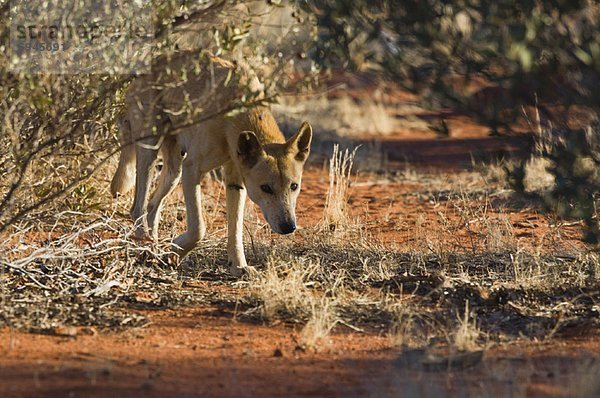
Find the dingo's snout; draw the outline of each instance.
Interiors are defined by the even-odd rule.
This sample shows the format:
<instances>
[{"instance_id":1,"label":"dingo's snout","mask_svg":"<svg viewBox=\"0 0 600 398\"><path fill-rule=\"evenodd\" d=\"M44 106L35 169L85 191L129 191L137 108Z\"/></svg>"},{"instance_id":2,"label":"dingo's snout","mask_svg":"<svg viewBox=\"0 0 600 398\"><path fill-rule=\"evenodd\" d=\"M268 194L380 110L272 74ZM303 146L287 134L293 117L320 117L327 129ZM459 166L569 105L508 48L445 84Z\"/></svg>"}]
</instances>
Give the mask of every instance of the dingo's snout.
<instances>
[{"instance_id":1,"label":"dingo's snout","mask_svg":"<svg viewBox=\"0 0 600 398\"><path fill-rule=\"evenodd\" d=\"M296 224L293 220L291 221L287 221L283 222L278 225L278 231L274 231L280 234L285 235L293 233L296 229Z\"/></svg>"}]
</instances>

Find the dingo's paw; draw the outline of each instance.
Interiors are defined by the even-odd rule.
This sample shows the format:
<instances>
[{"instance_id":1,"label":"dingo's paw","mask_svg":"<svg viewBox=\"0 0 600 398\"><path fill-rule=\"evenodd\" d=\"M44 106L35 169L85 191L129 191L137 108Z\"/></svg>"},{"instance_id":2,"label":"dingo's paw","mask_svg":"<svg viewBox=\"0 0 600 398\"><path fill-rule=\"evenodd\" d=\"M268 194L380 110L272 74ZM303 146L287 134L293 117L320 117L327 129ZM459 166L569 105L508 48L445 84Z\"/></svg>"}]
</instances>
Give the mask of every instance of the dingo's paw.
<instances>
[{"instance_id":1,"label":"dingo's paw","mask_svg":"<svg viewBox=\"0 0 600 398\"><path fill-rule=\"evenodd\" d=\"M147 229L141 226L138 226L135 230L134 234L134 238L137 240L142 241L146 241L150 242L153 241L153 240L149 234Z\"/></svg>"},{"instance_id":2,"label":"dingo's paw","mask_svg":"<svg viewBox=\"0 0 600 398\"><path fill-rule=\"evenodd\" d=\"M160 256L159 262L162 266L169 267L175 267L179 265L182 259L176 252L168 252Z\"/></svg>"},{"instance_id":3,"label":"dingo's paw","mask_svg":"<svg viewBox=\"0 0 600 398\"><path fill-rule=\"evenodd\" d=\"M250 266L246 265L242 266L235 265L232 261L229 261L228 266L229 264L229 271L234 277L238 278L244 275L246 275L253 276L257 274L257 271L255 267Z\"/></svg>"}]
</instances>

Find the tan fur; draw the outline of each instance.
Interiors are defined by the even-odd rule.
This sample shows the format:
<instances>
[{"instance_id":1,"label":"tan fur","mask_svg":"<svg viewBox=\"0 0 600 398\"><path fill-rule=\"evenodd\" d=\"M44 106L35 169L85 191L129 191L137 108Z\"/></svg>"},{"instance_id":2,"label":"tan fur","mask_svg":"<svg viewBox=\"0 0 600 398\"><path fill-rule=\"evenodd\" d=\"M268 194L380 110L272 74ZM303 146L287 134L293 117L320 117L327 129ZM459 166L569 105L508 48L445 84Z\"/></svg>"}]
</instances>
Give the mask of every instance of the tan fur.
<instances>
[{"instance_id":1,"label":"tan fur","mask_svg":"<svg viewBox=\"0 0 600 398\"><path fill-rule=\"evenodd\" d=\"M123 194L129 191L134 186L135 172L134 164L135 160L135 146L130 144L133 140L131 136L131 129L128 121L124 115L120 115L117 121L120 134L121 151L120 155L119 164L111 183L110 189L112 196L116 198L119 194Z\"/></svg>"},{"instance_id":2,"label":"tan fur","mask_svg":"<svg viewBox=\"0 0 600 398\"><path fill-rule=\"evenodd\" d=\"M155 68L154 74L137 78L132 82L126 97L125 117L128 124L121 122L124 148L110 189L113 195L127 191L131 187L135 173L135 194L131 215L137 226L136 234L141 237L146 236L149 230L156 238L163 199L175 188L181 176L186 205L187 231L173 241L179 256L187 254L205 234L205 225L202 212L200 181L205 174L216 167L224 166L227 194L228 255L232 272L238 274L247 266L242 244L243 212L246 193L259 206L271 228L278 233L289 233L295 230L295 206L300 187L303 167L309 152L312 130L308 123L304 123L296 135L286 141L267 107L259 107L228 117L225 112L241 95L243 85L260 85L259 81L251 81L243 67L213 59L207 67L194 62L194 54L186 53L165 61L168 67ZM148 201L148 196L153 167L159 150L163 153L164 164L156 189ZM231 80L230 74L235 71L240 78Z\"/></svg>"}]
</instances>

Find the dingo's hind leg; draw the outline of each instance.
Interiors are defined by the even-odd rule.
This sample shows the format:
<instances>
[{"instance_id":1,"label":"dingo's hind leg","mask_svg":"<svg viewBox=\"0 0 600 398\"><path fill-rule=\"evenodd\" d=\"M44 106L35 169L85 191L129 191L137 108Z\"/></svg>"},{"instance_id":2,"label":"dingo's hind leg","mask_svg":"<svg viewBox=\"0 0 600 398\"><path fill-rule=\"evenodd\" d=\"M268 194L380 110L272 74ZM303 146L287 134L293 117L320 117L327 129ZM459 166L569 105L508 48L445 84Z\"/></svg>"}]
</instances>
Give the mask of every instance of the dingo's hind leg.
<instances>
[{"instance_id":1,"label":"dingo's hind leg","mask_svg":"<svg viewBox=\"0 0 600 398\"><path fill-rule=\"evenodd\" d=\"M114 199L119 195L122 195L130 191L134 184L135 178L135 162L136 158L135 147L133 144L128 144L121 149L119 160L119 164L111 183L110 190Z\"/></svg>"},{"instance_id":2,"label":"dingo's hind leg","mask_svg":"<svg viewBox=\"0 0 600 398\"><path fill-rule=\"evenodd\" d=\"M131 210L131 215L136 227L136 237L143 238L148 235L148 226L146 216L147 212L148 198L149 191L153 176L154 165L157 158L160 141L160 137L151 137L137 144L135 149L136 153L136 173L135 194L133 204Z\"/></svg>"},{"instance_id":3,"label":"dingo's hind leg","mask_svg":"<svg viewBox=\"0 0 600 398\"><path fill-rule=\"evenodd\" d=\"M205 236L206 228L202 212L201 188L200 183L205 174L201 172L196 162L189 157L183 161L182 172L182 184L186 207L186 211L187 231L174 240L175 250L181 258L194 248L199 241Z\"/></svg>"},{"instance_id":4,"label":"dingo's hind leg","mask_svg":"<svg viewBox=\"0 0 600 398\"><path fill-rule=\"evenodd\" d=\"M161 147L161 151L163 155L163 165L156 189L149 200L148 209L148 226L153 238L157 240L158 234L158 225L160 221L160 215L165 197L169 195L177 185L181 176L181 172L183 157L182 153L174 137L166 137Z\"/></svg>"},{"instance_id":5,"label":"dingo's hind leg","mask_svg":"<svg viewBox=\"0 0 600 398\"><path fill-rule=\"evenodd\" d=\"M135 145L131 132L130 124L126 117L122 115L118 118L119 134L119 140L121 145L121 149L118 167L111 182L110 190L113 197L127 193L133 186L135 179L135 159L136 161Z\"/></svg>"}]
</instances>

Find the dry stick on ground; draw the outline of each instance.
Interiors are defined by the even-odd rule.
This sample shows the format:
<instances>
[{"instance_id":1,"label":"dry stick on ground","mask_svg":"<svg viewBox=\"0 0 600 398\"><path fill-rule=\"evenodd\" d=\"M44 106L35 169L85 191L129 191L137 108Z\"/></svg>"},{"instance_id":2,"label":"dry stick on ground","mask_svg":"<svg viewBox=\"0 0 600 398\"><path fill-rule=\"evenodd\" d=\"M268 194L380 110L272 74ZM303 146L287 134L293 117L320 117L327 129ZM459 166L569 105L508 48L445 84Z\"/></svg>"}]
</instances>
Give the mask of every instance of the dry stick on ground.
<instances>
[{"instance_id":1,"label":"dry stick on ground","mask_svg":"<svg viewBox=\"0 0 600 398\"><path fill-rule=\"evenodd\" d=\"M54 240L50 232L47 241L31 240L28 230L16 231L10 241L0 242L0 252L4 254L0 262L0 270L6 270L7 278L2 278L4 323L20 329L49 332L58 325L94 325L104 327L121 327L133 322L132 326L145 324L144 317L133 313L123 312L123 304L136 297L134 288L156 293L159 297L166 297L168 287L151 279L158 277L173 284L175 279L171 271L151 266L131 267L129 252L143 253L157 260L143 263L155 265L166 252L159 248L140 246L128 239L134 232L113 218L100 215L101 220L88 225L84 222ZM107 230L125 236L121 238L103 238ZM56 215L58 221L67 211ZM41 317L38 310L42 308L46 310ZM20 243L14 244L15 239Z\"/></svg>"}]
</instances>

